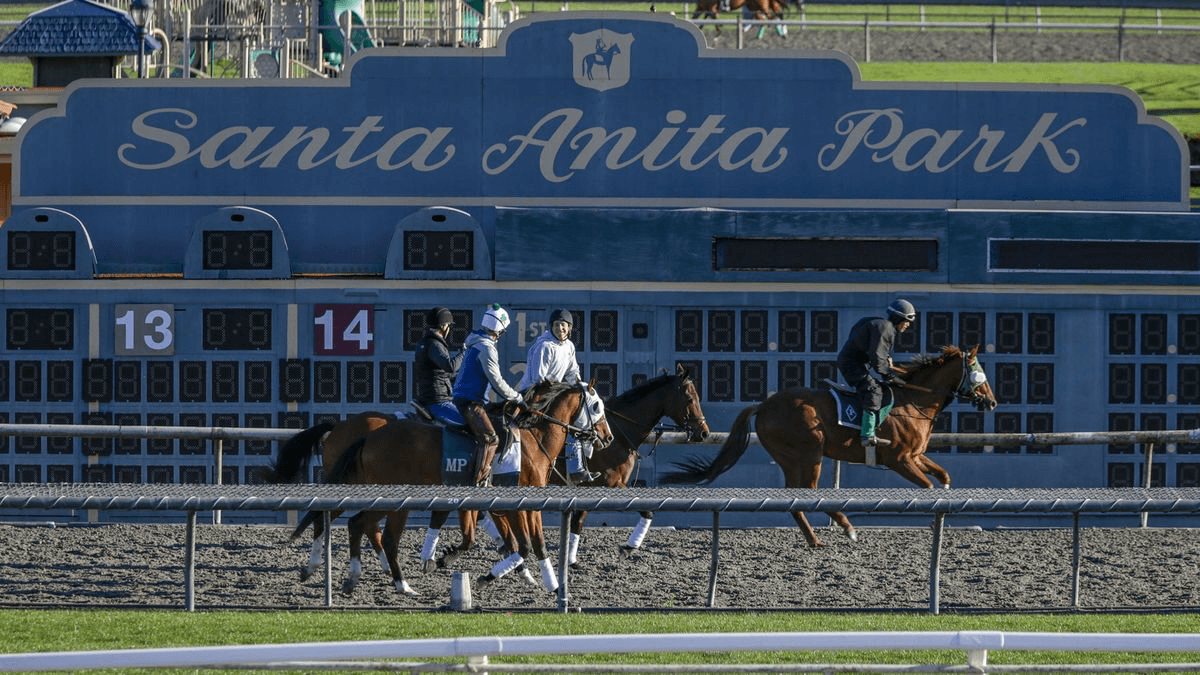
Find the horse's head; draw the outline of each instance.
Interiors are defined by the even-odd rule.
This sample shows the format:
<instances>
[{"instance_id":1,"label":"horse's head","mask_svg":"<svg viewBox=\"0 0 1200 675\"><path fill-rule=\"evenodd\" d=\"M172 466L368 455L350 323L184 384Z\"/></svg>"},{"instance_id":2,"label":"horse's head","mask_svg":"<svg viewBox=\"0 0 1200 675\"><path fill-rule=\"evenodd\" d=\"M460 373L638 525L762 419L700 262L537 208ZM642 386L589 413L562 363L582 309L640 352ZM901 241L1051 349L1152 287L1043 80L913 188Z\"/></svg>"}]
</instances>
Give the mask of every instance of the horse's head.
<instances>
[{"instance_id":1,"label":"horse's head","mask_svg":"<svg viewBox=\"0 0 1200 675\"><path fill-rule=\"evenodd\" d=\"M962 377L959 386L955 393L956 397L970 402L980 411L990 411L996 408L998 404L986 375L977 359L978 345L963 354Z\"/></svg>"},{"instance_id":2,"label":"horse's head","mask_svg":"<svg viewBox=\"0 0 1200 675\"><path fill-rule=\"evenodd\" d=\"M579 388L581 394L579 410L574 419L572 425L585 431L577 434L583 442L590 440L595 450L602 450L612 443L614 436L605 417L605 406L603 400L596 392L594 386L580 382Z\"/></svg>"},{"instance_id":3,"label":"horse's head","mask_svg":"<svg viewBox=\"0 0 1200 675\"><path fill-rule=\"evenodd\" d=\"M668 416L687 433L688 442L697 442L703 440L711 433L700 405L700 397L688 370L682 364L678 364L676 373L671 379L674 386L674 394L665 411Z\"/></svg>"}]
</instances>

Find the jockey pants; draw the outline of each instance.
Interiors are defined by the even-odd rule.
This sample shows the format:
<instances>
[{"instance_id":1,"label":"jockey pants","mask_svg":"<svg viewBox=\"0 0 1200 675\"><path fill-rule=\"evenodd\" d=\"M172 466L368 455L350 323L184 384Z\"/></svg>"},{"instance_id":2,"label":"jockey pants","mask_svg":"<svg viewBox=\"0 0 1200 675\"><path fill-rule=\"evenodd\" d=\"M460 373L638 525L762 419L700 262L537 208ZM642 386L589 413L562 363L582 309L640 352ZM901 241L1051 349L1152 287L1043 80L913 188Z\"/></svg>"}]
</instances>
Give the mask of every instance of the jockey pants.
<instances>
[{"instance_id":1,"label":"jockey pants","mask_svg":"<svg viewBox=\"0 0 1200 675\"><path fill-rule=\"evenodd\" d=\"M463 426L465 422L457 407L451 401L438 401L424 406L436 419L449 426Z\"/></svg>"},{"instance_id":2,"label":"jockey pants","mask_svg":"<svg viewBox=\"0 0 1200 675\"><path fill-rule=\"evenodd\" d=\"M477 476L479 483L490 474L490 465L496 454L499 444L499 439L488 415L481 403L464 399L455 399L454 403L467 425L471 430L482 451L481 456L477 454L479 465Z\"/></svg>"}]
</instances>

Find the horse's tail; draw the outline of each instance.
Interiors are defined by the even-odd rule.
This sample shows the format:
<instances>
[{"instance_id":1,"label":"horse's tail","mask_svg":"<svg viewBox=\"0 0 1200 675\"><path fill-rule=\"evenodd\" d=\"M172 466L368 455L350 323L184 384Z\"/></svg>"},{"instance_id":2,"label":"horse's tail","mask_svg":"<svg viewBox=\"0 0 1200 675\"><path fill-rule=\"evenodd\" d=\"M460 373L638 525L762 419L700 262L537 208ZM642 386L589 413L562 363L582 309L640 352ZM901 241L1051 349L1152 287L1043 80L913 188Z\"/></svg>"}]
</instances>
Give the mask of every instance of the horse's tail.
<instances>
[{"instance_id":1,"label":"horse's tail","mask_svg":"<svg viewBox=\"0 0 1200 675\"><path fill-rule=\"evenodd\" d=\"M333 484L353 484L358 483L358 470L362 453L365 447L365 439L360 438L352 443L342 454L332 468L327 471L325 482Z\"/></svg>"},{"instance_id":2,"label":"horse's tail","mask_svg":"<svg viewBox=\"0 0 1200 675\"><path fill-rule=\"evenodd\" d=\"M749 446L750 428L750 418L758 412L760 405L753 405L743 410L736 419L723 445L715 458L708 462L698 457L693 457L681 463L674 464L681 470L666 474L659 482L663 484L692 483L708 483L734 466Z\"/></svg>"},{"instance_id":3,"label":"horse's tail","mask_svg":"<svg viewBox=\"0 0 1200 675\"><path fill-rule=\"evenodd\" d=\"M313 454L317 452L321 438L335 427L333 422L325 422L299 432L284 442L275 461L264 471L259 474L263 480L273 483L281 483L290 482L300 477L301 472L307 470Z\"/></svg>"}]
</instances>

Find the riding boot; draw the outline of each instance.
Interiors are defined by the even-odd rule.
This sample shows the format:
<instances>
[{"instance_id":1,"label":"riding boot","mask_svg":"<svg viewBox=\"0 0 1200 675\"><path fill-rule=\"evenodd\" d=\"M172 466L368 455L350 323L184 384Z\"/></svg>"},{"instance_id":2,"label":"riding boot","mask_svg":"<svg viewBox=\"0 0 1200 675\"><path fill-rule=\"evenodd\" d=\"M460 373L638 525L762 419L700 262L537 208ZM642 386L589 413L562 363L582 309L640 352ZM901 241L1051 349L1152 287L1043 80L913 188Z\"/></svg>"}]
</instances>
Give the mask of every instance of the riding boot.
<instances>
[{"instance_id":1,"label":"riding boot","mask_svg":"<svg viewBox=\"0 0 1200 675\"><path fill-rule=\"evenodd\" d=\"M569 470L569 477L571 481L576 484L591 482L601 477L602 474L591 472L586 468L580 441L573 436L568 436L566 444L566 453L567 463Z\"/></svg>"},{"instance_id":2,"label":"riding boot","mask_svg":"<svg viewBox=\"0 0 1200 675\"><path fill-rule=\"evenodd\" d=\"M875 466L877 462L876 457L876 445L889 445L891 441L877 437L875 434L877 418L877 412L872 410L863 410L860 436L860 441L864 449L864 463L869 466Z\"/></svg>"},{"instance_id":3,"label":"riding boot","mask_svg":"<svg viewBox=\"0 0 1200 675\"><path fill-rule=\"evenodd\" d=\"M491 465L499 445L499 439L485 411L481 405L476 403L462 408L464 419L476 438L477 446L476 457L477 463L476 484L481 485L485 484L491 472Z\"/></svg>"}]
</instances>

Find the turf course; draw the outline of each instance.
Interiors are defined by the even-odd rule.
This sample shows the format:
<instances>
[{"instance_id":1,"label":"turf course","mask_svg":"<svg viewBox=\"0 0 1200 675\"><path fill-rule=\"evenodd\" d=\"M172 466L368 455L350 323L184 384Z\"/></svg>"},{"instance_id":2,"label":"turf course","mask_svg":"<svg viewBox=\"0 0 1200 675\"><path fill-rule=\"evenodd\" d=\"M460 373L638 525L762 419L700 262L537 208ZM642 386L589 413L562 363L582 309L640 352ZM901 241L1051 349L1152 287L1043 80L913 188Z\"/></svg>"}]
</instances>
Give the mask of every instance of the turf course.
<instances>
[{"instance_id":1,"label":"turf course","mask_svg":"<svg viewBox=\"0 0 1200 675\"><path fill-rule=\"evenodd\" d=\"M191 613L184 612L0 610L0 625L6 626L6 639L0 642L0 652L83 650L187 646L508 635L599 634L698 632L874 631L932 631L987 630L1053 632L1200 633L1200 614L1112 615L1055 614L973 615L798 613L706 613L562 614L341 612L337 611L257 613L221 612ZM569 660L584 663L848 663L965 664L965 655L960 651L901 650L874 652L746 652L724 655L696 653L580 656ZM1057 653L1053 652L989 652L989 663L1090 663L1094 664L1200 662L1200 653ZM567 656L492 659L499 662L529 663L566 662Z\"/></svg>"}]
</instances>

